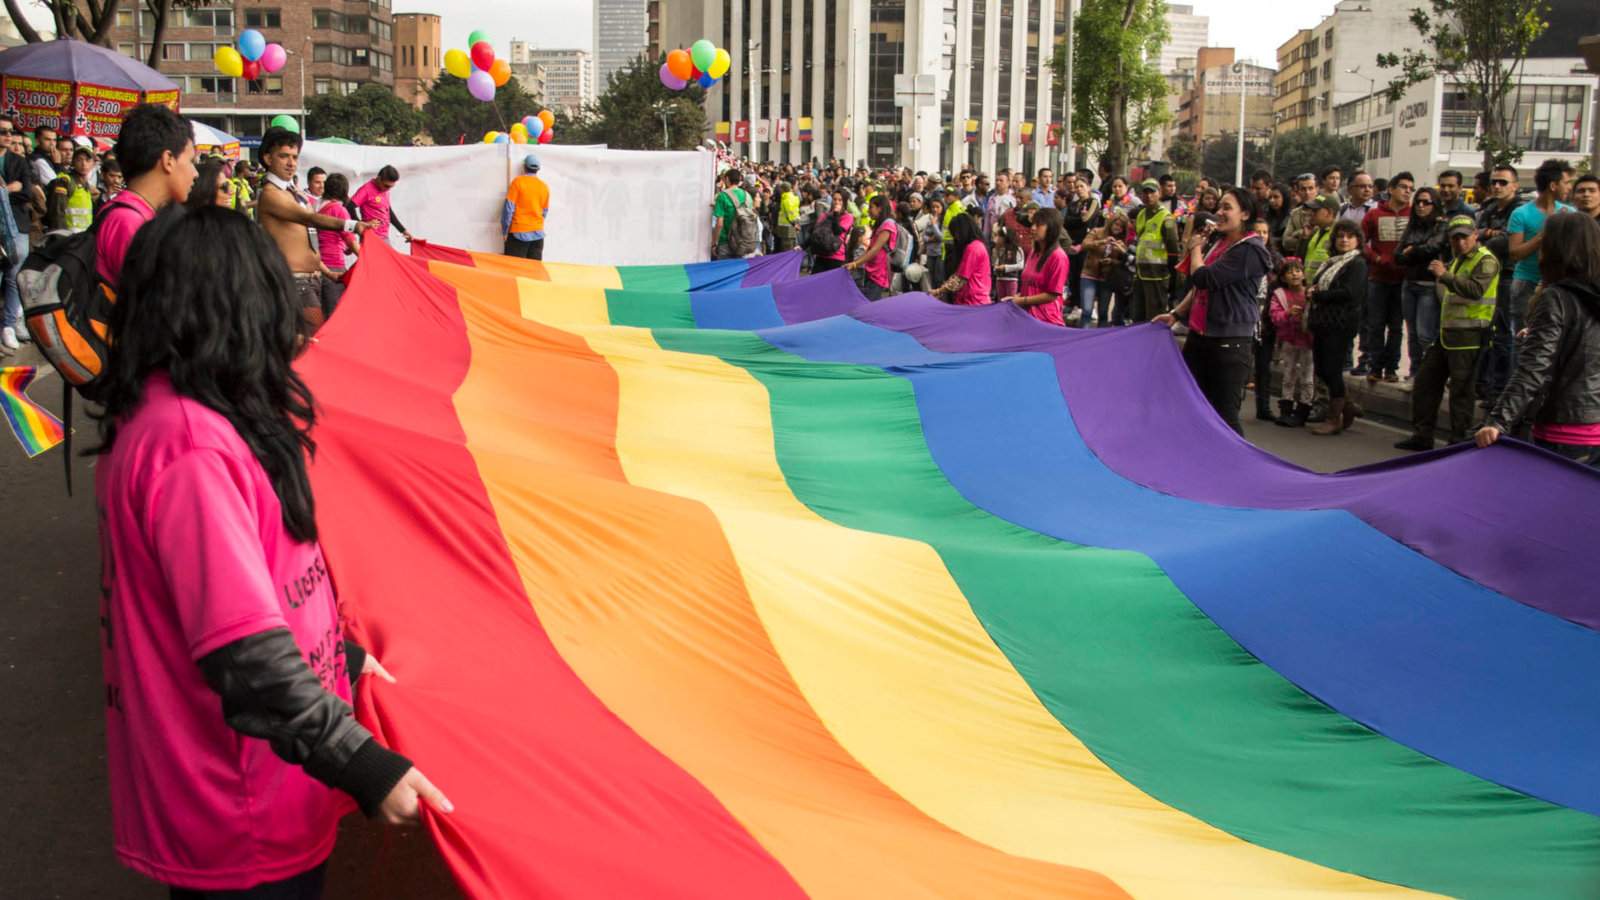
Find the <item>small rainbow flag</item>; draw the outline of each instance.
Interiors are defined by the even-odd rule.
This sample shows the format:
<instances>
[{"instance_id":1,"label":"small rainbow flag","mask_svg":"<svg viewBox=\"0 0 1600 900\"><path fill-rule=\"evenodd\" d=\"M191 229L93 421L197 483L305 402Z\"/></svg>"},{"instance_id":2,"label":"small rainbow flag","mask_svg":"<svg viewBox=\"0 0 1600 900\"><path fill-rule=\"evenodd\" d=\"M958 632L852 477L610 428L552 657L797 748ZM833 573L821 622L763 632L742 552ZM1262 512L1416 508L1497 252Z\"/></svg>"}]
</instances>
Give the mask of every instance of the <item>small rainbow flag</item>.
<instances>
[{"instance_id":1,"label":"small rainbow flag","mask_svg":"<svg viewBox=\"0 0 1600 900\"><path fill-rule=\"evenodd\" d=\"M0 409L3 409L5 418L29 458L36 457L60 443L64 438L64 429L61 420L27 396L26 390L38 374L37 367L0 367Z\"/></svg>"}]
</instances>

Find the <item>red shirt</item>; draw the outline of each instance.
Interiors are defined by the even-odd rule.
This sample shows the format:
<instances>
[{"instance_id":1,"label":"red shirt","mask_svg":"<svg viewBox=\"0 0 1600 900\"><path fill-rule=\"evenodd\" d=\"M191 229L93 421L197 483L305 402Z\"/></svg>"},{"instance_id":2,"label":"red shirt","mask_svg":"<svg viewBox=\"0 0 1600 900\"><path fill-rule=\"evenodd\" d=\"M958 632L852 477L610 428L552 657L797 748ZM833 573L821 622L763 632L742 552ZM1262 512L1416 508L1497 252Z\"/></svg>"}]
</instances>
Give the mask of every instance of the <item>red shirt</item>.
<instances>
[{"instance_id":1,"label":"red shirt","mask_svg":"<svg viewBox=\"0 0 1600 900\"><path fill-rule=\"evenodd\" d=\"M1067 283L1070 263L1065 253L1057 245L1042 257L1036 253L1028 255L1021 277L1020 294L1025 296L1043 293L1052 294L1051 300L1025 308L1029 314L1044 323L1065 326L1062 296Z\"/></svg>"}]
</instances>

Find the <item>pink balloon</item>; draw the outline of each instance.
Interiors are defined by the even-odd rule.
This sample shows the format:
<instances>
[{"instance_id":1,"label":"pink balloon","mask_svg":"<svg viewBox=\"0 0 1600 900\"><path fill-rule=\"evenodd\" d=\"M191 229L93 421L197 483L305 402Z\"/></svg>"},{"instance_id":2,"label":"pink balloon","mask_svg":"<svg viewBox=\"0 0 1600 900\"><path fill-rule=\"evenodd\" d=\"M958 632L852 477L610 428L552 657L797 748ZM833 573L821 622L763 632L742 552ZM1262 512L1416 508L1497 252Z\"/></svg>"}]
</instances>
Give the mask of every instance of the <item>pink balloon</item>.
<instances>
[{"instance_id":1,"label":"pink balloon","mask_svg":"<svg viewBox=\"0 0 1600 900\"><path fill-rule=\"evenodd\" d=\"M467 84L470 94L476 99L488 103L494 99L496 90L492 76L486 71L476 71L469 78Z\"/></svg>"},{"instance_id":2,"label":"pink balloon","mask_svg":"<svg viewBox=\"0 0 1600 900\"><path fill-rule=\"evenodd\" d=\"M280 44L272 43L266 46L260 60L261 67L267 74L275 74L283 69L287 61L286 51Z\"/></svg>"},{"instance_id":3,"label":"pink balloon","mask_svg":"<svg viewBox=\"0 0 1600 900\"><path fill-rule=\"evenodd\" d=\"M659 79L664 86L671 90L681 90L685 88L688 83L684 80L679 78L671 72L667 64L663 63L659 70Z\"/></svg>"}]
</instances>

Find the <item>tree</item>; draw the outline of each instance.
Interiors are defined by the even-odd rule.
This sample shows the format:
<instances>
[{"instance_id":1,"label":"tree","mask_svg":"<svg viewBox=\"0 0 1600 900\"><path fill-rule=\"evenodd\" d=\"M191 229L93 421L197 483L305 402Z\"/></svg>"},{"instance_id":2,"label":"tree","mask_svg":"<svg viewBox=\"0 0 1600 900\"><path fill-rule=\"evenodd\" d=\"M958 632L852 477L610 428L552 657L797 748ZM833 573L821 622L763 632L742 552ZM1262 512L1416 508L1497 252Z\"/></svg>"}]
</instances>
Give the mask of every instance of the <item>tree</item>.
<instances>
[{"instance_id":1,"label":"tree","mask_svg":"<svg viewBox=\"0 0 1600 900\"><path fill-rule=\"evenodd\" d=\"M1313 128L1300 128L1275 137L1270 147L1273 163L1272 168L1277 181L1287 182L1297 175L1309 172L1318 173L1326 167L1336 165L1341 167L1347 182L1352 172L1361 166L1363 157L1360 145L1354 138L1333 134L1325 134ZM1247 165L1247 178L1250 171Z\"/></svg>"},{"instance_id":2,"label":"tree","mask_svg":"<svg viewBox=\"0 0 1600 900\"><path fill-rule=\"evenodd\" d=\"M1237 135L1229 133L1205 142L1201 173L1217 184L1234 184L1237 159ZM1269 152L1266 145L1246 139L1244 173L1245 183L1254 171L1269 168Z\"/></svg>"},{"instance_id":3,"label":"tree","mask_svg":"<svg viewBox=\"0 0 1600 900\"><path fill-rule=\"evenodd\" d=\"M144 5L153 18L153 27L150 37L150 48L146 63L151 68L160 69L166 32L169 26L169 13L204 6L207 0L144 0Z\"/></svg>"},{"instance_id":4,"label":"tree","mask_svg":"<svg viewBox=\"0 0 1600 900\"><path fill-rule=\"evenodd\" d=\"M511 125L543 109L515 77L497 89L494 101L490 103L479 101L468 92L466 81L443 72L428 91L428 99L422 110L424 128L436 144L452 144L479 141L487 131L507 131Z\"/></svg>"},{"instance_id":5,"label":"tree","mask_svg":"<svg viewBox=\"0 0 1600 900\"><path fill-rule=\"evenodd\" d=\"M310 135L322 137L341 137L359 144L410 144L421 128L421 116L416 110L386 87L378 83L368 82L349 95L327 94L314 96L307 102L307 130Z\"/></svg>"},{"instance_id":6,"label":"tree","mask_svg":"<svg viewBox=\"0 0 1600 900\"><path fill-rule=\"evenodd\" d=\"M660 83L658 69L664 58L652 63L642 54L627 66L612 73L605 91L594 104L569 117L559 117L555 140L562 143L603 143L616 149L691 149L699 144L706 132L706 120L701 102L705 92L697 86L678 91L671 91Z\"/></svg>"},{"instance_id":7,"label":"tree","mask_svg":"<svg viewBox=\"0 0 1600 900\"><path fill-rule=\"evenodd\" d=\"M1428 0L1429 9L1413 8L1410 20L1421 37L1424 48L1376 56L1379 68L1399 68L1400 74L1387 85L1387 97L1398 102L1407 87L1440 75L1465 90L1480 117L1481 133L1478 142L1486 171L1499 162L1517 162L1524 151L1510 142L1514 113L1506 107L1529 49L1548 27L1546 0Z\"/></svg>"},{"instance_id":8,"label":"tree","mask_svg":"<svg viewBox=\"0 0 1600 900\"><path fill-rule=\"evenodd\" d=\"M105 47L110 47L110 34L123 0L86 0L85 4L76 0L36 0L51 12L57 35L63 38L79 40ZM152 68L160 68L169 11L200 7L206 0L143 0L143 4L153 17L154 27L149 39L150 50L146 63ZM4 7L23 39L29 43L38 43L45 40L22 14L17 0L4 0Z\"/></svg>"},{"instance_id":9,"label":"tree","mask_svg":"<svg viewBox=\"0 0 1600 900\"><path fill-rule=\"evenodd\" d=\"M1100 156L1116 171L1123 171L1132 151L1146 145L1152 133L1169 119L1166 103L1168 86L1156 63L1168 36L1165 0L1085 0L1075 22L1072 96L1074 142L1102 150ZM1057 47L1051 63L1057 91L1064 90L1065 43Z\"/></svg>"},{"instance_id":10,"label":"tree","mask_svg":"<svg viewBox=\"0 0 1600 900\"><path fill-rule=\"evenodd\" d=\"M1200 168L1201 162L1201 147L1199 142L1192 133L1180 133L1169 143L1167 152L1168 160L1174 168L1184 170L1196 170Z\"/></svg>"}]
</instances>

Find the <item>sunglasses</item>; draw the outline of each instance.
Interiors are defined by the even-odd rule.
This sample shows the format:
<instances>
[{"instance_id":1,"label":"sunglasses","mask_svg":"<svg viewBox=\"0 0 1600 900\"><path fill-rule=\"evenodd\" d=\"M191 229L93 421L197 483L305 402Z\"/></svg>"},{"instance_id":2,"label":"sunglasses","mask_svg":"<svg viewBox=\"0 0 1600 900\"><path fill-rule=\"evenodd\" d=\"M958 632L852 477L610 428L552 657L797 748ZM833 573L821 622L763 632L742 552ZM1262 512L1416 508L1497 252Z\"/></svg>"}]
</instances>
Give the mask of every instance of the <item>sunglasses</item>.
<instances>
[{"instance_id":1,"label":"sunglasses","mask_svg":"<svg viewBox=\"0 0 1600 900\"><path fill-rule=\"evenodd\" d=\"M1414 205L1421 206L1432 206L1434 205L1433 201L1425 199L1421 199L1416 201Z\"/></svg>"},{"instance_id":2,"label":"sunglasses","mask_svg":"<svg viewBox=\"0 0 1600 900\"><path fill-rule=\"evenodd\" d=\"M1511 181L1504 179L1491 179L1490 184L1493 186L1497 186L1501 187L1509 185Z\"/></svg>"}]
</instances>

